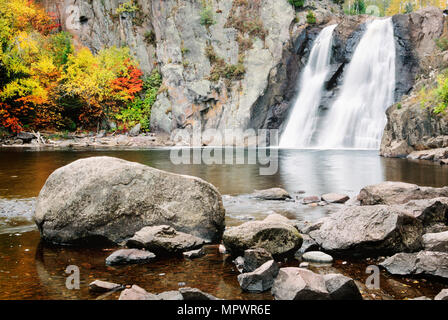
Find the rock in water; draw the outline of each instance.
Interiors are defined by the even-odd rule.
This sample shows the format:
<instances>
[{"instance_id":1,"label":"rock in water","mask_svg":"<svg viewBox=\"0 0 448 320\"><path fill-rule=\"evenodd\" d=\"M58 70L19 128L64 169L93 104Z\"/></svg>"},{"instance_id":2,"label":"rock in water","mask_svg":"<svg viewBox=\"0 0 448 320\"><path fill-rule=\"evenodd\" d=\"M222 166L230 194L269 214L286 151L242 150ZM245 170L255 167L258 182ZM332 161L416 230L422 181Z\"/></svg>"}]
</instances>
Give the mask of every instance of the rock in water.
<instances>
[{"instance_id":1,"label":"rock in water","mask_svg":"<svg viewBox=\"0 0 448 320\"><path fill-rule=\"evenodd\" d=\"M228 228L225 232L223 238L224 245L231 251L233 255L243 254L245 250L253 248L263 248L273 255L281 255L296 251L302 245L302 239L299 233L292 223L286 218L277 214L269 215L264 221L253 221L247 222L237 227Z\"/></svg>"},{"instance_id":2,"label":"rock in water","mask_svg":"<svg viewBox=\"0 0 448 320\"><path fill-rule=\"evenodd\" d=\"M322 196L322 201L324 201L330 203L337 203L342 204L346 202L350 199L350 197L346 195L333 193L329 193L331 194L326 194Z\"/></svg>"},{"instance_id":3,"label":"rock in water","mask_svg":"<svg viewBox=\"0 0 448 320\"><path fill-rule=\"evenodd\" d=\"M348 252L361 255L383 253L394 253L404 251L414 251L422 249L422 242L423 226L420 220L408 214L399 208L388 206L375 206L345 207L328 217L323 219L319 229L310 232L310 236L326 251L343 253Z\"/></svg>"},{"instance_id":4,"label":"rock in water","mask_svg":"<svg viewBox=\"0 0 448 320\"><path fill-rule=\"evenodd\" d=\"M379 264L386 269L389 273L399 275L421 275L441 277L448 279L448 253L428 251L421 251L417 253L399 253L387 259L383 263Z\"/></svg>"},{"instance_id":5,"label":"rock in water","mask_svg":"<svg viewBox=\"0 0 448 320\"><path fill-rule=\"evenodd\" d=\"M219 299L212 295L204 292L196 288L185 287L180 289L179 290L179 291L182 295L184 300L194 300L198 301L203 300L219 300Z\"/></svg>"},{"instance_id":6,"label":"rock in water","mask_svg":"<svg viewBox=\"0 0 448 320\"><path fill-rule=\"evenodd\" d=\"M439 188L425 187L419 187L418 185L400 182L384 182L382 183L365 187L359 192L358 199L362 205L370 205L385 204L389 205L394 204L403 204L411 200L430 199L441 197L448 197L448 187Z\"/></svg>"},{"instance_id":7,"label":"rock in water","mask_svg":"<svg viewBox=\"0 0 448 320\"><path fill-rule=\"evenodd\" d=\"M254 198L256 198L264 200L284 200L291 199L291 197L287 191L281 188L271 188L273 189L262 190L256 191L253 195Z\"/></svg>"},{"instance_id":8,"label":"rock in water","mask_svg":"<svg viewBox=\"0 0 448 320\"><path fill-rule=\"evenodd\" d=\"M331 263L333 262L333 258L329 255L325 253L318 251L309 251L311 252L307 252L302 255L303 260L305 261L317 263Z\"/></svg>"},{"instance_id":9,"label":"rock in water","mask_svg":"<svg viewBox=\"0 0 448 320\"><path fill-rule=\"evenodd\" d=\"M151 252L135 249L121 249L116 251L106 258L106 264L109 265L132 264L146 263L154 259L156 256Z\"/></svg>"},{"instance_id":10,"label":"rock in water","mask_svg":"<svg viewBox=\"0 0 448 320\"><path fill-rule=\"evenodd\" d=\"M123 288L123 286L122 285L108 282L99 280L95 280L95 281L89 284L89 290L93 292L99 293L103 293L113 291L119 290Z\"/></svg>"},{"instance_id":11,"label":"rock in water","mask_svg":"<svg viewBox=\"0 0 448 320\"><path fill-rule=\"evenodd\" d=\"M157 254L177 254L192 250L201 247L206 242L202 239L182 232L178 232L173 228L163 224L162 226L146 227L137 232L134 236L127 241L126 245L131 248L144 248Z\"/></svg>"},{"instance_id":12,"label":"rock in water","mask_svg":"<svg viewBox=\"0 0 448 320\"><path fill-rule=\"evenodd\" d=\"M270 289L274 282L275 277L277 277L279 270L278 264L274 260L270 260L252 272L242 274L238 275L238 281L241 287L244 291L255 292L263 292Z\"/></svg>"},{"instance_id":13,"label":"rock in water","mask_svg":"<svg viewBox=\"0 0 448 320\"><path fill-rule=\"evenodd\" d=\"M289 267L287 268L281 268L272 288L272 293L276 300L330 300L330 295L326 287L325 280L323 276L302 268L297 268Z\"/></svg>"},{"instance_id":14,"label":"rock in water","mask_svg":"<svg viewBox=\"0 0 448 320\"><path fill-rule=\"evenodd\" d=\"M183 256L188 259L193 259L201 257L205 255L206 253L205 249L203 247L199 249L186 252L183 252Z\"/></svg>"},{"instance_id":15,"label":"rock in water","mask_svg":"<svg viewBox=\"0 0 448 320\"><path fill-rule=\"evenodd\" d=\"M221 238L224 228L225 211L222 204L221 196L214 186L198 178L169 173L136 163L108 157L95 157L76 161L53 172L47 180L38 197L34 218L43 239L57 244L72 244L102 240L118 243L132 236L143 227L166 224L180 231L194 235L213 242L218 242Z\"/></svg>"},{"instance_id":16,"label":"rock in water","mask_svg":"<svg viewBox=\"0 0 448 320\"><path fill-rule=\"evenodd\" d=\"M161 298L156 295L152 294L148 292L142 288L136 285L134 285L129 289L125 289L121 294L119 298L119 300L161 300Z\"/></svg>"},{"instance_id":17,"label":"rock in water","mask_svg":"<svg viewBox=\"0 0 448 320\"><path fill-rule=\"evenodd\" d=\"M244 272L251 272L257 269L265 263L273 259L272 255L266 250L262 248L257 248L255 249L249 249L244 251L244 259L243 266Z\"/></svg>"},{"instance_id":18,"label":"rock in water","mask_svg":"<svg viewBox=\"0 0 448 320\"><path fill-rule=\"evenodd\" d=\"M436 300L448 300L448 289L444 289L433 299Z\"/></svg>"},{"instance_id":19,"label":"rock in water","mask_svg":"<svg viewBox=\"0 0 448 320\"><path fill-rule=\"evenodd\" d=\"M325 283L328 291L332 300L362 300L362 296L360 292L353 279L340 274L328 274L324 276Z\"/></svg>"}]
</instances>

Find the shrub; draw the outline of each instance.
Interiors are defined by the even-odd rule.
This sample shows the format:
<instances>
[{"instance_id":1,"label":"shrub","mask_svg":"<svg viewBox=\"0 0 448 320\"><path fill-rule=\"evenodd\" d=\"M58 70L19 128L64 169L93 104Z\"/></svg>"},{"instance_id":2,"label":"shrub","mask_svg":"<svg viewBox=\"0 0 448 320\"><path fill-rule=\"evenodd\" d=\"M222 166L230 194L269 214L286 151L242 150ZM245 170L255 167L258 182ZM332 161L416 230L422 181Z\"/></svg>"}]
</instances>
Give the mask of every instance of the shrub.
<instances>
[{"instance_id":1,"label":"shrub","mask_svg":"<svg viewBox=\"0 0 448 320\"><path fill-rule=\"evenodd\" d=\"M435 40L436 44L439 49L443 51L448 50L448 38L444 37L443 37Z\"/></svg>"},{"instance_id":2,"label":"shrub","mask_svg":"<svg viewBox=\"0 0 448 320\"><path fill-rule=\"evenodd\" d=\"M315 24L316 22L316 18L313 12L311 10L309 11L308 12L306 18L307 23L310 24Z\"/></svg>"},{"instance_id":3,"label":"shrub","mask_svg":"<svg viewBox=\"0 0 448 320\"><path fill-rule=\"evenodd\" d=\"M116 14L121 15L119 14L128 13L133 13L139 10L139 8L136 4L135 6L132 0L130 0L128 1L120 4L116 11Z\"/></svg>"},{"instance_id":4,"label":"shrub","mask_svg":"<svg viewBox=\"0 0 448 320\"><path fill-rule=\"evenodd\" d=\"M304 4L305 0L288 0L288 2L296 8L300 8L304 6Z\"/></svg>"},{"instance_id":5,"label":"shrub","mask_svg":"<svg viewBox=\"0 0 448 320\"><path fill-rule=\"evenodd\" d=\"M208 27L216 23L214 19L214 15L213 11L211 7L207 6L208 7L204 7L200 15L200 24Z\"/></svg>"}]
</instances>

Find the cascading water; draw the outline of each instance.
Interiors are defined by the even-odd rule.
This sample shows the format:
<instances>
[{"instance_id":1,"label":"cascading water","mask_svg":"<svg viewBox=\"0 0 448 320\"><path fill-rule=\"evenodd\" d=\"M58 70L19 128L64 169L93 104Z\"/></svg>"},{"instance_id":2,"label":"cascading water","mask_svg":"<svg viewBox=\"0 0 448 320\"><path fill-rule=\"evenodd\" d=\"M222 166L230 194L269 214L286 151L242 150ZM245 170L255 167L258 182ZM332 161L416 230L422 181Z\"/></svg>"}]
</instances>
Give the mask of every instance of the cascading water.
<instances>
[{"instance_id":1,"label":"cascading water","mask_svg":"<svg viewBox=\"0 0 448 320\"><path fill-rule=\"evenodd\" d=\"M336 25L332 25L323 29L318 36L314 43L306 66L300 78L300 90L294 107L284 132L280 140L280 147L289 148L306 147L309 145L312 135L316 128L318 116L318 109L322 94L323 87L327 76L330 70L330 64L332 40L332 36Z\"/></svg>"},{"instance_id":2,"label":"cascading water","mask_svg":"<svg viewBox=\"0 0 448 320\"><path fill-rule=\"evenodd\" d=\"M346 69L341 92L325 117L315 147L322 148L340 148L379 149L383 131L387 121L385 111L394 101L395 79L395 45L392 19L389 18L370 22L354 53L352 60Z\"/></svg>"}]
</instances>

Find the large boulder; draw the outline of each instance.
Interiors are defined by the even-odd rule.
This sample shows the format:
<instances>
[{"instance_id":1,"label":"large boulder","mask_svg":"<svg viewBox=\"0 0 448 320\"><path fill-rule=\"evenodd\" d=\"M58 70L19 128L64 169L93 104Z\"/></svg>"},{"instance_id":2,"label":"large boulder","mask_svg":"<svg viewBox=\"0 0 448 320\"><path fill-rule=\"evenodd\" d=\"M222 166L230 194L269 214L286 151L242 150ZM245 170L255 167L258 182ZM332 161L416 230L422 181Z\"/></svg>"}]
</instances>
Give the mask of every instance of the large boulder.
<instances>
[{"instance_id":1,"label":"large boulder","mask_svg":"<svg viewBox=\"0 0 448 320\"><path fill-rule=\"evenodd\" d=\"M275 281L272 288L272 293L276 300L330 300L330 295L326 287L325 280L323 276L312 272L306 269L300 268L289 267L287 268L281 268Z\"/></svg>"},{"instance_id":2,"label":"large boulder","mask_svg":"<svg viewBox=\"0 0 448 320\"><path fill-rule=\"evenodd\" d=\"M163 224L162 226L146 227L139 231L131 238L127 241L126 245L131 248L144 248L157 254L178 254L196 249L205 244L204 240L195 236L177 231L173 228Z\"/></svg>"},{"instance_id":3,"label":"large boulder","mask_svg":"<svg viewBox=\"0 0 448 320\"><path fill-rule=\"evenodd\" d=\"M374 205L383 204L387 205L398 204L403 204L409 202L410 200L431 199L441 197L448 197L448 187L439 188L427 187L420 187L418 185L400 182L392 182L388 181L374 185L367 186L362 189L358 195L358 199L362 205Z\"/></svg>"},{"instance_id":4,"label":"large boulder","mask_svg":"<svg viewBox=\"0 0 448 320\"><path fill-rule=\"evenodd\" d=\"M390 273L396 275L417 275L434 276L448 279L448 253L431 251L421 251L417 253L398 253L382 262L380 265L386 269Z\"/></svg>"},{"instance_id":5,"label":"large boulder","mask_svg":"<svg viewBox=\"0 0 448 320\"><path fill-rule=\"evenodd\" d=\"M43 239L54 243L69 244L95 240L105 240L118 243L132 236L143 227L167 224L178 230L215 242L220 240L224 229L225 212L220 194L214 186L198 178L169 173L140 164L110 157L95 157L76 161L53 172L47 180L38 197L34 218Z\"/></svg>"},{"instance_id":6,"label":"large boulder","mask_svg":"<svg viewBox=\"0 0 448 320\"><path fill-rule=\"evenodd\" d=\"M379 205L375 206L345 207L321 221L320 227L309 234L319 245L323 250L331 252L357 254L362 255L388 253L394 253L404 251L416 251L422 249L422 242L423 226L420 220L406 213L398 207Z\"/></svg>"},{"instance_id":7,"label":"large boulder","mask_svg":"<svg viewBox=\"0 0 448 320\"><path fill-rule=\"evenodd\" d=\"M279 270L278 264L274 260L270 260L255 270L251 272L238 275L238 281L241 287L244 291L255 292L263 292L267 290L271 289L275 278L277 277Z\"/></svg>"},{"instance_id":8,"label":"large boulder","mask_svg":"<svg viewBox=\"0 0 448 320\"><path fill-rule=\"evenodd\" d=\"M301 246L302 242L301 236L290 220L278 214L269 215L264 221L253 221L247 222L239 226L228 228L224 233L223 240L225 247L229 249L234 255L241 254L247 249L256 248L263 248L273 255L281 255L296 251Z\"/></svg>"}]
</instances>

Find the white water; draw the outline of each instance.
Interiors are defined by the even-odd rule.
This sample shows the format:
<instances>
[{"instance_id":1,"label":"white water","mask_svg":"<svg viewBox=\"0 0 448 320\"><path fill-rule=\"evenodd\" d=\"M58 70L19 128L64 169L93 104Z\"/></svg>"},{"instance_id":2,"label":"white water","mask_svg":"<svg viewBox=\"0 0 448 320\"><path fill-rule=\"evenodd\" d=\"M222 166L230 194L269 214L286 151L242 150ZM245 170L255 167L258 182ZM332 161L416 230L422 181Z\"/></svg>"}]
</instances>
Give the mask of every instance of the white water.
<instances>
[{"instance_id":1,"label":"white water","mask_svg":"<svg viewBox=\"0 0 448 320\"><path fill-rule=\"evenodd\" d=\"M291 115L284 132L281 137L279 146L285 148L293 148L308 147L313 133L316 129L319 103L321 99L324 83L330 69L330 62L333 31L337 25L332 25L323 29L318 36L313 45L308 62L300 78L300 90Z\"/></svg>"},{"instance_id":2,"label":"white water","mask_svg":"<svg viewBox=\"0 0 448 320\"><path fill-rule=\"evenodd\" d=\"M337 148L379 149L383 131L387 121L385 111L394 101L395 79L395 46L392 19L374 20L368 24L367 29L355 51L352 60L346 70L340 94L330 109L324 120L322 129L318 137L316 147L321 148Z\"/></svg>"}]
</instances>

